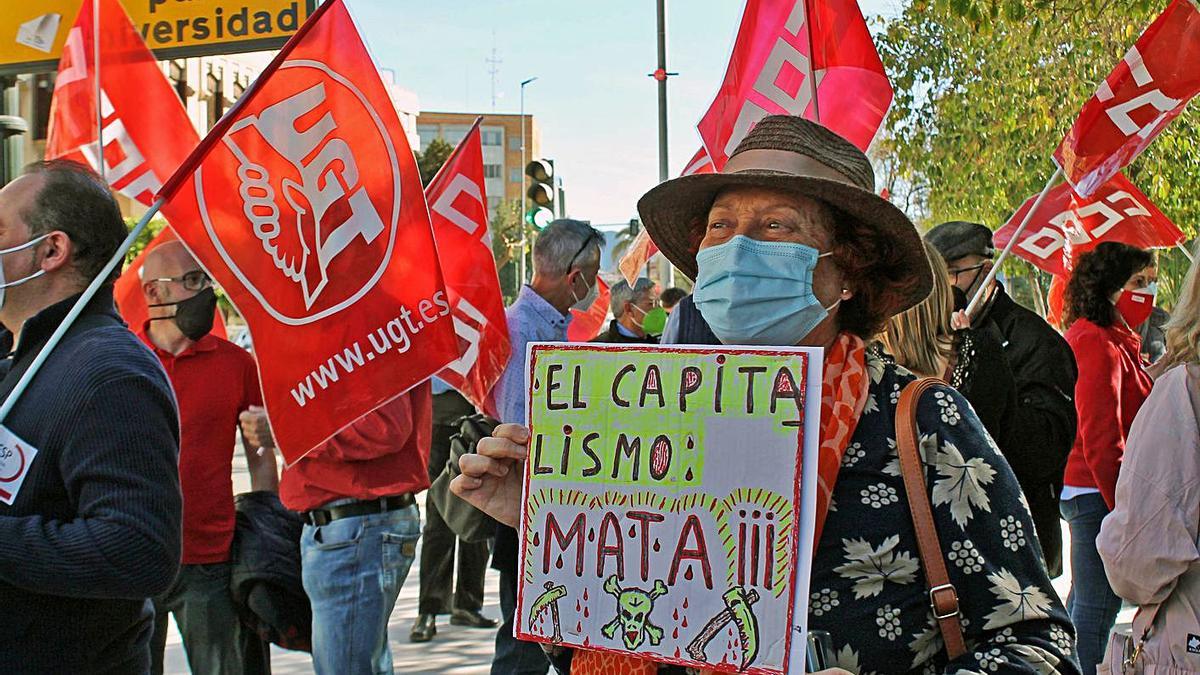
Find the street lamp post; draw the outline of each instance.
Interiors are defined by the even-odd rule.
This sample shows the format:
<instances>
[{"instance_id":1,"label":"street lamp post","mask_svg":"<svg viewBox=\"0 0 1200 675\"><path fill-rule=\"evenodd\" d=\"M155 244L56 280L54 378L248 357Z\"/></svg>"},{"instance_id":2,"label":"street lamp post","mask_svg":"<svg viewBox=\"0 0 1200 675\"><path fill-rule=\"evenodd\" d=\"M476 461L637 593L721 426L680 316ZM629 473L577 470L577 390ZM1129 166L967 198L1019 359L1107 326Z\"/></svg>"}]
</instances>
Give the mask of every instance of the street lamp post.
<instances>
[{"instance_id":1,"label":"street lamp post","mask_svg":"<svg viewBox=\"0 0 1200 675\"><path fill-rule=\"evenodd\" d=\"M527 214L525 182L524 172L528 162L526 155L526 121L524 105L524 94L526 86L535 81L538 77L533 77L520 82L520 114L521 136L521 169L522 173L521 184L521 211L519 216L521 220L521 247L518 270L519 278L518 290L527 281L526 256L528 246L527 233L527 224L525 220Z\"/></svg>"}]
</instances>

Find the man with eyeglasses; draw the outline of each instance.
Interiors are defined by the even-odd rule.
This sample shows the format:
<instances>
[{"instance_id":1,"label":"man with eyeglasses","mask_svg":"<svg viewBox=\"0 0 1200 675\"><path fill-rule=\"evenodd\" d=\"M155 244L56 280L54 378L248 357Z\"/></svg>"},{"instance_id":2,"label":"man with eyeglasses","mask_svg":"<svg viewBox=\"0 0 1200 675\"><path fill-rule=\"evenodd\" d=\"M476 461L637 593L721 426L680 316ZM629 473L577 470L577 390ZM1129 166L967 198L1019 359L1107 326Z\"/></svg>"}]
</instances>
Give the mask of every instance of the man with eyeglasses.
<instances>
[{"instance_id":1,"label":"man with eyeglasses","mask_svg":"<svg viewBox=\"0 0 1200 675\"><path fill-rule=\"evenodd\" d=\"M179 468L183 498L183 527L182 568L170 590L154 598L156 619L152 641L152 672L162 674L169 613L175 616L192 674L242 672L240 622L230 594L231 551L235 522L232 464L240 413L262 403L254 357L232 343L211 334L217 301L212 282L181 242L171 240L147 252L141 272L142 289L149 309L149 321L137 328L138 335L157 356L173 384L179 409L181 433ZM274 453L242 440L253 490L277 491L278 480Z\"/></svg>"},{"instance_id":2,"label":"man with eyeglasses","mask_svg":"<svg viewBox=\"0 0 1200 675\"><path fill-rule=\"evenodd\" d=\"M1077 420L1073 397L1078 373L1072 351L1062 336L1041 317L1013 300L999 281L994 281L985 289L983 305L971 319L973 327L987 330L1000 340L1016 381L1018 404L1013 418L1012 431L1003 448L1029 503L1048 571L1054 578L1062 574L1062 545L1058 503L1066 460L1074 442ZM982 285L993 265L994 250L991 230L982 224L953 220L937 226L925 235L926 240L941 253L947 264L950 283L954 286L957 310L963 309Z\"/></svg>"},{"instance_id":3,"label":"man with eyeglasses","mask_svg":"<svg viewBox=\"0 0 1200 675\"><path fill-rule=\"evenodd\" d=\"M511 347L510 359L494 391L502 423L526 424L526 345L531 342L566 342L571 307L586 310L594 302L603 236L588 224L577 220L561 219L552 222L538 235L533 252L533 280L521 289L518 299L506 311ZM547 672L549 664L539 644L516 640L513 635L519 549L516 530L500 524L497 530L492 567L500 572L500 594L503 622L497 633L495 654L491 670L492 675L541 675Z\"/></svg>"},{"instance_id":4,"label":"man with eyeglasses","mask_svg":"<svg viewBox=\"0 0 1200 675\"><path fill-rule=\"evenodd\" d=\"M179 567L181 514L177 413L169 381L159 363L125 326L113 305L112 274L49 355L2 426L21 440L5 440L0 456L0 670L6 673L83 672L141 673L149 670L153 609L149 599L170 587ZM116 253L128 233L117 203L105 182L88 168L71 161L38 162L0 191L0 323L14 335L15 350L0 360L0 400L5 400L84 291Z\"/></svg>"}]
</instances>

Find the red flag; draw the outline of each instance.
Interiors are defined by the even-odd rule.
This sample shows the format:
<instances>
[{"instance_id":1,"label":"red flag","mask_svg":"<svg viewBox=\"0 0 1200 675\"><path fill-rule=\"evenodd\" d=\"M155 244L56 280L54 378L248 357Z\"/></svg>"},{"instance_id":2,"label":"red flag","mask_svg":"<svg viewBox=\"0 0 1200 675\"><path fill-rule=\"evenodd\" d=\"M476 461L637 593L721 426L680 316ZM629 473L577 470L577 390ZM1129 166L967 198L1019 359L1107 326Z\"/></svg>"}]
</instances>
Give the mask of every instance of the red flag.
<instances>
[{"instance_id":1,"label":"red flag","mask_svg":"<svg viewBox=\"0 0 1200 675\"><path fill-rule=\"evenodd\" d=\"M571 321L568 327L567 336L568 342L587 342L597 337L603 328L609 311L610 299L610 288L601 277L597 277L598 294L594 302L586 312L571 308Z\"/></svg>"},{"instance_id":2,"label":"red flag","mask_svg":"<svg viewBox=\"0 0 1200 675\"><path fill-rule=\"evenodd\" d=\"M660 251L643 228L631 244L618 264L618 268L628 283L632 285L640 275L648 260ZM696 174L715 173L715 168L705 149L701 147L689 161L682 172L681 176Z\"/></svg>"},{"instance_id":3,"label":"red flag","mask_svg":"<svg viewBox=\"0 0 1200 675\"><path fill-rule=\"evenodd\" d=\"M491 246L488 218L481 139L479 130L480 118L456 148L425 191L440 257L455 330L458 336L460 357L439 373L439 377L458 390L475 405L493 417L499 417L494 401L488 396L508 362L510 347L504 304Z\"/></svg>"},{"instance_id":4,"label":"red flag","mask_svg":"<svg viewBox=\"0 0 1200 675\"><path fill-rule=\"evenodd\" d=\"M1089 196L1142 152L1167 125L1182 112L1190 99L1200 92L1200 13L1192 0L1174 0L1161 16L1152 23L1083 108L1079 116L1054 154L1055 161L1081 196Z\"/></svg>"},{"instance_id":5,"label":"red flag","mask_svg":"<svg viewBox=\"0 0 1200 675\"><path fill-rule=\"evenodd\" d=\"M1053 188L1022 234L1013 252L1043 270L1055 275L1069 276L1075 258L1104 241L1118 241L1142 248L1169 247L1185 241L1185 235L1140 191L1122 174L1118 173L1088 199L1077 196L1066 182ZM1036 199L1030 198L994 236L997 246L1005 247Z\"/></svg>"},{"instance_id":6,"label":"red flag","mask_svg":"<svg viewBox=\"0 0 1200 675\"><path fill-rule=\"evenodd\" d=\"M435 374L458 356L457 341L417 166L387 91L342 1L330 0L316 10L256 81L171 178L161 192L173 210L192 216L173 220L176 231L239 308L255 341L264 399L280 449L289 464L349 424Z\"/></svg>"},{"instance_id":7,"label":"red flag","mask_svg":"<svg viewBox=\"0 0 1200 675\"><path fill-rule=\"evenodd\" d=\"M187 157L200 141L179 99L118 0L100 0L100 82L105 164L103 174L113 189L148 207L162 184ZM82 2L75 24L68 33L61 57L51 108L45 157L70 159L100 170L97 121L94 2ZM142 260L141 255L122 273L113 291L124 320L136 331L149 316L138 275ZM225 338L225 327L218 311L213 333ZM146 250L172 238L165 230Z\"/></svg>"},{"instance_id":8,"label":"red flag","mask_svg":"<svg viewBox=\"0 0 1200 675\"><path fill-rule=\"evenodd\" d=\"M808 78L816 79L820 121L864 150L870 145L891 103L893 92L864 19L855 0L748 0L726 74L715 100L698 125L705 146L718 171L724 167L729 155L750 129L765 115L786 114L816 119L811 104L812 87ZM816 49L810 49L810 33Z\"/></svg>"}]
</instances>

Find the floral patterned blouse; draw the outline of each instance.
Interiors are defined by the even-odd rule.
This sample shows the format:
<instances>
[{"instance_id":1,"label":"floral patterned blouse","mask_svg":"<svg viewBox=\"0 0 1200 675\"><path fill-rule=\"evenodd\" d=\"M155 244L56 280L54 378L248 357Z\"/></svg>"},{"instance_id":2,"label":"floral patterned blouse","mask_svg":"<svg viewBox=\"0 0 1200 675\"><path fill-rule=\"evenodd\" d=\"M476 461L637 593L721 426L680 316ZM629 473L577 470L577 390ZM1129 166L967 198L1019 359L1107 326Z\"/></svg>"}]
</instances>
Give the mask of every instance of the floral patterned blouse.
<instances>
[{"instance_id":1,"label":"floral patterned blouse","mask_svg":"<svg viewBox=\"0 0 1200 675\"><path fill-rule=\"evenodd\" d=\"M961 394L948 387L936 387L924 395L918 405L918 425L935 521L950 577L959 594L968 652L950 663L930 605L895 446L895 414L900 392L915 376L868 350L867 363L871 378L869 399L844 459L814 564L810 603L810 628L829 632L833 640L835 665L854 673L980 673L1076 674L1073 627L1047 576L1025 499L1010 468ZM548 650L559 672L569 673L570 650ZM659 673L682 673L686 669L663 665Z\"/></svg>"}]
</instances>

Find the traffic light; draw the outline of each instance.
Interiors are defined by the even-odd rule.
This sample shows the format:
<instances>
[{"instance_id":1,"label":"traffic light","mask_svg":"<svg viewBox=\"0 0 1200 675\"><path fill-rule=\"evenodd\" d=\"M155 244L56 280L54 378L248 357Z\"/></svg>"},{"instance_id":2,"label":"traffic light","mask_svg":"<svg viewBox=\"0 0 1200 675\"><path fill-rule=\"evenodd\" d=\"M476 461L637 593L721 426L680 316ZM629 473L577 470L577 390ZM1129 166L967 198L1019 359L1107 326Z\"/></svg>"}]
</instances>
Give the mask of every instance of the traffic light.
<instances>
[{"instance_id":1,"label":"traffic light","mask_svg":"<svg viewBox=\"0 0 1200 675\"><path fill-rule=\"evenodd\" d=\"M555 219L555 206L556 192L554 186L554 166L552 160L544 159L537 159L530 162L525 168L525 173L531 180L531 184L526 194L529 203L525 214L526 222L539 229L543 228Z\"/></svg>"}]
</instances>

